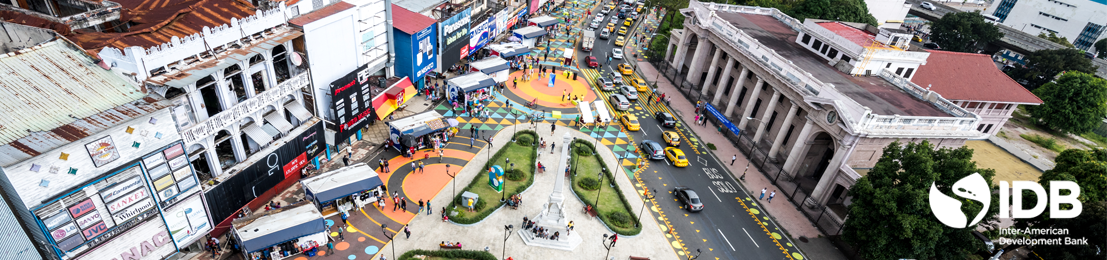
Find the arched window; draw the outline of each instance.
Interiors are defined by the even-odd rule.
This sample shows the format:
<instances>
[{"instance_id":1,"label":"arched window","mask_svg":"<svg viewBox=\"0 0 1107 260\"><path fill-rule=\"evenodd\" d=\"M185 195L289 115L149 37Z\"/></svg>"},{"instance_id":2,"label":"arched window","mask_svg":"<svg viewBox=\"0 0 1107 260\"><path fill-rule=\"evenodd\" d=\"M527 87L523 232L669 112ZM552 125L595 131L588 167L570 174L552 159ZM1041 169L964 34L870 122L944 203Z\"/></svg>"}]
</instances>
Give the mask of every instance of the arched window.
<instances>
[{"instance_id":1,"label":"arched window","mask_svg":"<svg viewBox=\"0 0 1107 260\"><path fill-rule=\"evenodd\" d=\"M276 74L276 77L278 84L287 80L291 77L288 60L288 54L284 44L275 46L272 52L274 70Z\"/></svg>"},{"instance_id":2,"label":"arched window","mask_svg":"<svg viewBox=\"0 0 1107 260\"><path fill-rule=\"evenodd\" d=\"M241 102L248 98L246 92L244 82L242 76L242 71L241 67L237 64L236 64L224 69L224 75L225 81L228 87L234 94L237 102Z\"/></svg>"}]
</instances>

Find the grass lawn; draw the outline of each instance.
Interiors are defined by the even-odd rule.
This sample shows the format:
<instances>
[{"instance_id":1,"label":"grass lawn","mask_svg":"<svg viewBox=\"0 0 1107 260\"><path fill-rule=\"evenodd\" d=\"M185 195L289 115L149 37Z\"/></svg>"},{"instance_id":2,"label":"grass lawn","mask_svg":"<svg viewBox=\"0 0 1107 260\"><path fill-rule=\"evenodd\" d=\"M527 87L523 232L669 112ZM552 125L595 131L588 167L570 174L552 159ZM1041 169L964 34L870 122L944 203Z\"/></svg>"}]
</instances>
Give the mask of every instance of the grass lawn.
<instances>
[{"instance_id":1,"label":"grass lawn","mask_svg":"<svg viewBox=\"0 0 1107 260\"><path fill-rule=\"evenodd\" d=\"M573 153L577 174L572 177L572 188L579 198L587 204L596 205L597 213L608 227L617 233L625 235L631 235L638 234L642 228L633 226L638 216L629 212L628 206L620 197L619 190L610 183L610 179L606 178L598 178L603 166L599 161L599 155L593 156L589 155L581 156L574 151ZM599 203L596 204L597 194L597 190L588 190L581 186L581 182L587 179L603 180L599 190ZM621 212L630 218L621 223L617 223L610 218L610 213ZM608 171L612 171L616 169L609 168Z\"/></svg>"},{"instance_id":2,"label":"grass lawn","mask_svg":"<svg viewBox=\"0 0 1107 260\"><path fill-rule=\"evenodd\" d=\"M478 222L500 206L500 197L508 198L530 186L533 182L534 163L536 154L535 147L527 144L509 142L494 154L492 159L493 165L499 165L506 171L512 170L512 166L504 163L506 158L510 158L510 162L515 164L514 169L520 170L524 176L521 180L511 180L505 177L506 185L504 191L508 194L502 194L493 189L488 182L487 168L484 168L462 192L467 191L479 194L479 200L484 202L485 206L475 212L468 212L460 205L455 209L449 209L458 213L450 218L455 222L467 224ZM487 156L482 153L476 156Z\"/></svg>"}]
</instances>

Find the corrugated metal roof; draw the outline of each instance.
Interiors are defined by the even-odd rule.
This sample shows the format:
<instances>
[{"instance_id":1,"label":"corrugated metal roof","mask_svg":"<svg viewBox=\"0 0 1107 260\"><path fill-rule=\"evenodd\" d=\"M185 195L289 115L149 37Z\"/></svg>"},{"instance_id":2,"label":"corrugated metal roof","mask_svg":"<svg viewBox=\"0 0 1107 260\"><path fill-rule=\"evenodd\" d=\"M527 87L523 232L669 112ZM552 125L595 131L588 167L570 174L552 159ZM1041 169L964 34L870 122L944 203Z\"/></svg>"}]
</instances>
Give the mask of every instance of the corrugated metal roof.
<instances>
[{"instance_id":1,"label":"corrugated metal roof","mask_svg":"<svg viewBox=\"0 0 1107 260\"><path fill-rule=\"evenodd\" d=\"M256 12L256 8L248 1L236 0L192 0L180 1L158 0L115 0L124 8L121 14L120 23L130 23L134 24L127 32L117 33L109 31L101 32L79 32L66 36L86 49L97 51L104 47L112 47L120 49L131 46L137 46L148 48L170 42L171 38L175 36L181 38L201 32L204 27L214 28L229 23L232 18L242 19L252 15Z\"/></svg>"},{"instance_id":2,"label":"corrugated metal roof","mask_svg":"<svg viewBox=\"0 0 1107 260\"><path fill-rule=\"evenodd\" d=\"M135 85L123 78L93 63L93 58L62 40L57 40L20 52L0 55L0 75L6 75L0 78L0 143L7 144L36 132L51 131L83 118L89 117L139 99L146 95Z\"/></svg>"}]
</instances>

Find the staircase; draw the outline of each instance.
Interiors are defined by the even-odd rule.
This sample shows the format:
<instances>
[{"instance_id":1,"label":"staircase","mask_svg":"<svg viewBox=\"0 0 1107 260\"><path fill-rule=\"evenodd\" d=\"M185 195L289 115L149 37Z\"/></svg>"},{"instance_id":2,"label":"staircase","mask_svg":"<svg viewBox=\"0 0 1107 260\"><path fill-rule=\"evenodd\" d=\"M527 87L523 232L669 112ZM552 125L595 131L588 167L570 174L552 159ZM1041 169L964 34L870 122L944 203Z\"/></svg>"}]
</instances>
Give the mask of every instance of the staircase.
<instances>
[{"instance_id":1,"label":"staircase","mask_svg":"<svg viewBox=\"0 0 1107 260\"><path fill-rule=\"evenodd\" d=\"M568 251L573 251L583 240L577 232L573 232L567 235L565 233L566 231L564 225L561 229L548 227L551 233L555 231L561 232L561 237L557 240L550 240L536 237L530 230L518 230L517 232L526 245Z\"/></svg>"}]
</instances>

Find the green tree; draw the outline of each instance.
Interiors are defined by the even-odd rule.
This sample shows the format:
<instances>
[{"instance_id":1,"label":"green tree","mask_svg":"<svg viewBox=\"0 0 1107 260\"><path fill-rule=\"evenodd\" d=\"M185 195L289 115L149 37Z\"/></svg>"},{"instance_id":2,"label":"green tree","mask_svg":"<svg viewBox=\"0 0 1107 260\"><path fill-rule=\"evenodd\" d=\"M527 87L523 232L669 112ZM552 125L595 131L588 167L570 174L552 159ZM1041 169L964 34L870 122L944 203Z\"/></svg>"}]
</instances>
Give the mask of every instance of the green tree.
<instances>
[{"instance_id":1,"label":"green tree","mask_svg":"<svg viewBox=\"0 0 1107 260\"><path fill-rule=\"evenodd\" d=\"M994 25L986 22L983 17L979 12L957 12L947 14L937 21L932 22L931 27L931 33L930 37L932 41L937 43L945 50L959 52L974 52L986 45L1003 37L1003 33L999 32L998 28Z\"/></svg>"},{"instance_id":2,"label":"green tree","mask_svg":"<svg viewBox=\"0 0 1107 260\"><path fill-rule=\"evenodd\" d=\"M1091 61L1084 57L1080 50L1068 48L1064 49L1059 49L1041 50L1033 52L1026 56L1027 62L1025 66L1020 66L1010 70L1007 73L1010 77L1021 83L1028 89L1033 91L1044 84L1053 80L1057 74L1066 71L1077 71L1085 73L1094 73L1096 68Z\"/></svg>"},{"instance_id":3,"label":"green tree","mask_svg":"<svg viewBox=\"0 0 1107 260\"><path fill-rule=\"evenodd\" d=\"M1089 245L1042 246L1034 249L1035 253L1045 259L1058 259L1069 260L1102 258L1102 254L1096 256L1097 248L1107 249L1107 225L1104 221L1107 217L1107 150L1101 149L1089 150L1067 149L1056 157L1056 165L1053 169L1045 171L1039 179L1039 183L1048 193L1050 181L1074 181L1080 188L1080 193L1077 199L1082 203L1082 213L1075 218L1067 219L1050 218L1048 209L1035 218L1017 220L1015 227L1022 229L1027 227L1067 229L1069 232L1068 237L1077 238L1088 238ZM1028 191L1023 194L1023 208L1032 208L1037 202L1037 195ZM1057 236L1040 235L1031 237L1042 238L1056 238ZM1068 204L1061 204L1063 209L1071 209L1074 205ZM1063 190L1062 195L1071 194Z\"/></svg>"},{"instance_id":4,"label":"green tree","mask_svg":"<svg viewBox=\"0 0 1107 260\"><path fill-rule=\"evenodd\" d=\"M1049 128L1071 133L1085 133L1097 127L1107 114L1107 81L1085 73L1070 71L1055 82L1050 82L1032 92L1044 101L1042 105L1028 107L1032 117L1036 118L1038 122Z\"/></svg>"},{"instance_id":5,"label":"green tree","mask_svg":"<svg viewBox=\"0 0 1107 260\"><path fill-rule=\"evenodd\" d=\"M972 160L973 151L965 147L954 149L944 148L935 150L929 142L901 144L897 141L887 146L875 167L859 180L849 191L853 198L842 235L844 240L856 248L863 259L900 259L904 258L925 259L964 259L966 255L984 249L983 243L973 238L971 232L978 225L995 229L997 223L998 204L992 203L982 221L973 226L957 229L947 227L935 218L928 201L931 184L952 198L961 198L952 194L953 184L965 176L978 173L991 185L995 171L991 169L979 169ZM984 206L976 200L960 199L963 204L962 209L968 217L976 216ZM998 196L994 193L990 201L998 201Z\"/></svg>"},{"instance_id":6,"label":"green tree","mask_svg":"<svg viewBox=\"0 0 1107 260\"><path fill-rule=\"evenodd\" d=\"M794 7L789 15L801 21L807 18L821 19L838 21L862 23L868 24L874 26L878 25L877 20L870 14L864 1L860 0L804 0ZM764 2L773 3L768 1L760 1Z\"/></svg>"},{"instance_id":7,"label":"green tree","mask_svg":"<svg viewBox=\"0 0 1107 260\"><path fill-rule=\"evenodd\" d=\"M1097 56L1101 58L1107 58L1107 38L1103 38L1105 39L1100 39L1100 40L1093 44L1093 46L1096 50L1098 54Z\"/></svg>"},{"instance_id":8,"label":"green tree","mask_svg":"<svg viewBox=\"0 0 1107 260\"><path fill-rule=\"evenodd\" d=\"M1038 35L1039 38L1046 39L1052 42L1060 44L1070 48L1075 48L1075 46L1065 37L1061 36L1057 36L1055 33L1051 32L1047 35L1043 32Z\"/></svg>"}]
</instances>

